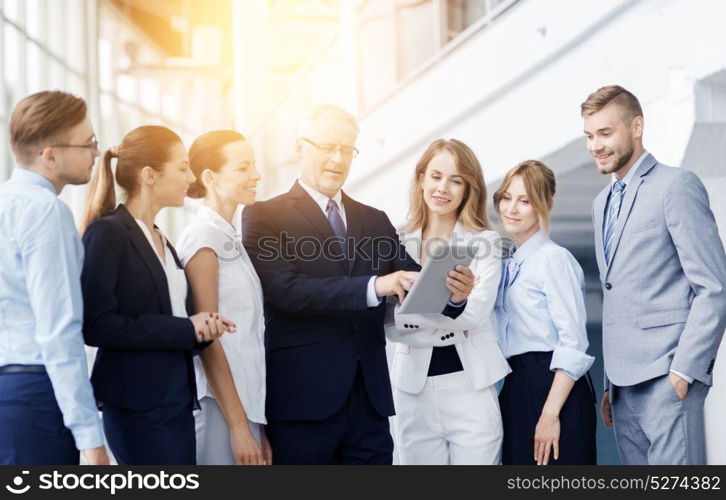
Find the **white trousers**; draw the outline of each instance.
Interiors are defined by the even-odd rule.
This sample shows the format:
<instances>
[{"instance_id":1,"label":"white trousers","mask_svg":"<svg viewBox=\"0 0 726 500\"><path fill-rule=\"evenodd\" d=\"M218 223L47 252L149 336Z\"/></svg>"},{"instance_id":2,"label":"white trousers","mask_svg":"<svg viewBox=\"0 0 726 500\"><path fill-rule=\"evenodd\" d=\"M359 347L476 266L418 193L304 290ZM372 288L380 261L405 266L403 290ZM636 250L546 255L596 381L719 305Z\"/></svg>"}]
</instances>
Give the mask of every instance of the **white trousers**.
<instances>
[{"instance_id":1,"label":"white trousers","mask_svg":"<svg viewBox=\"0 0 726 500\"><path fill-rule=\"evenodd\" d=\"M400 465L496 465L500 463L503 429L496 388L492 385L478 391L471 388L463 371L428 378L423 389L419 394L411 394L397 389L393 390L396 413L393 426L395 443Z\"/></svg>"},{"instance_id":2,"label":"white trousers","mask_svg":"<svg viewBox=\"0 0 726 500\"><path fill-rule=\"evenodd\" d=\"M201 410L194 411L196 436L196 453L198 465L234 465L235 461L231 447L229 430L225 419L215 399L211 397L205 396L200 401ZM248 420L250 431L254 438L260 443L260 424Z\"/></svg>"}]
</instances>

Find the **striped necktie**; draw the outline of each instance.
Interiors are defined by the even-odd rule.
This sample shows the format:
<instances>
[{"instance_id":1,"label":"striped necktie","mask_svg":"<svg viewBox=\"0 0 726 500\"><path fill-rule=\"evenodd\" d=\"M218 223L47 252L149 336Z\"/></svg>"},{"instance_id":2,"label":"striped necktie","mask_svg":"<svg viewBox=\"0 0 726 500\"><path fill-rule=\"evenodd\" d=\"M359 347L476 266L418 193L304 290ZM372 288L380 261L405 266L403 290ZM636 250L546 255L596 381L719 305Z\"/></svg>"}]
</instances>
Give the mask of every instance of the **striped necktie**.
<instances>
[{"instance_id":1,"label":"striped necktie","mask_svg":"<svg viewBox=\"0 0 726 500\"><path fill-rule=\"evenodd\" d=\"M347 231L339 211L337 203L332 199L330 199L327 206L327 218L336 237L340 239L341 248L343 255L347 255L347 248L346 243Z\"/></svg>"},{"instance_id":2,"label":"striped necktie","mask_svg":"<svg viewBox=\"0 0 726 500\"><path fill-rule=\"evenodd\" d=\"M612 249L612 240L615 228L618 218L626 185L620 180L616 180L612 187L609 205L607 221L604 233L604 249L606 261L609 265Z\"/></svg>"}]
</instances>

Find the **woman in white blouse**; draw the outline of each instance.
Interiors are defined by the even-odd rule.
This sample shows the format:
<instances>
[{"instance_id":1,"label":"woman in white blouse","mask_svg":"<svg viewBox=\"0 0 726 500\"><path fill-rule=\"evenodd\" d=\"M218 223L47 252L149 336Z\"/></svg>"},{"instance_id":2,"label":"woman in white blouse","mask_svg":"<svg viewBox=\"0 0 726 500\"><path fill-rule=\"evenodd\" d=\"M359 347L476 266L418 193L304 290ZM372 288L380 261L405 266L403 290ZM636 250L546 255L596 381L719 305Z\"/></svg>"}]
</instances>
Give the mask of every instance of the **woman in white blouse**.
<instances>
[{"instance_id":1,"label":"woman in white blouse","mask_svg":"<svg viewBox=\"0 0 726 500\"><path fill-rule=\"evenodd\" d=\"M497 343L493 309L501 272L501 248L498 234L489 228L486 212L486 189L480 164L471 149L460 141L439 139L430 145L417 163L413 179L407 228L402 237L409 254L423 264L437 242L477 247L476 257L469 266L478 279L461 312L455 319L439 314L395 314L386 329L388 338L397 343L391 372L396 412L393 423L395 446L401 464L499 464L501 455L502 425L495 384L510 371ZM455 293L450 302L458 302Z\"/></svg>"},{"instance_id":2,"label":"woman in white blouse","mask_svg":"<svg viewBox=\"0 0 726 500\"><path fill-rule=\"evenodd\" d=\"M554 173L541 162L530 160L518 165L508 172L494 196L495 209L501 218L504 229L514 240L514 253L504 262L496 309L501 346L513 372L506 377L500 398L504 426L503 463L507 465L542 464L595 464L595 396L587 373L595 358L587 354L588 345L584 296L584 279L581 267L569 252L549 239L547 234L555 189Z\"/></svg>"},{"instance_id":3,"label":"woman in white blouse","mask_svg":"<svg viewBox=\"0 0 726 500\"><path fill-rule=\"evenodd\" d=\"M223 337L203 351L195 363L201 411L196 413L197 445L197 463L202 464L245 464L256 465L271 464L271 449L264 434L265 414L265 365L263 305L261 284L233 225L232 220L239 205L249 205L255 203L256 185L260 178L255 166L254 154L250 143L237 132L221 130L207 133L196 139L190 149L190 166L198 178L189 191L189 197L204 199L195 221L185 228L177 245L194 293L194 310L207 310L210 306L233 320L237 326L237 335Z\"/></svg>"}]
</instances>

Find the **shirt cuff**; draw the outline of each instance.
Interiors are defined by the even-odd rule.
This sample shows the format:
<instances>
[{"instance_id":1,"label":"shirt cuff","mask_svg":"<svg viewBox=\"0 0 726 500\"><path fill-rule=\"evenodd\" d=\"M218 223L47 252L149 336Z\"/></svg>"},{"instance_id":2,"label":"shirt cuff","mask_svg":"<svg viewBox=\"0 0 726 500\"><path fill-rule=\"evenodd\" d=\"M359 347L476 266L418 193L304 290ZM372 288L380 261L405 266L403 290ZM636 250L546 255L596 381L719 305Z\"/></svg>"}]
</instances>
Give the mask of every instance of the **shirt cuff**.
<instances>
[{"instance_id":1,"label":"shirt cuff","mask_svg":"<svg viewBox=\"0 0 726 500\"><path fill-rule=\"evenodd\" d=\"M448 301L448 305L453 307L460 308L465 306L467 302L468 298L463 301L458 303L451 302L453 301Z\"/></svg>"},{"instance_id":2,"label":"shirt cuff","mask_svg":"<svg viewBox=\"0 0 726 500\"><path fill-rule=\"evenodd\" d=\"M103 432L100 418L96 415L93 423L81 426L75 425L71 430L77 449L81 451L100 447L104 445Z\"/></svg>"},{"instance_id":3,"label":"shirt cuff","mask_svg":"<svg viewBox=\"0 0 726 500\"><path fill-rule=\"evenodd\" d=\"M669 371L679 376L684 379L690 384L692 384L694 380L693 378L678 371L672 369Z\"/></svg>"},{"instance_id":4,"label":"shirt cuff","mask_svg":"<svg viewBox=\"0 0 726 500\"><path fill-rule=\"evenodd\" d=\"M376 307L380 304L382 299L378 297L375 291L375 280L378 276L372 276L368 282L367 289L367 307Z\"/></svg>"},{"instance_id":5,"label":"shirt cuff","mask_svg":"<svg viewBox=\"0 0 726 500\"><path fill-rule=\"evenodd\" d=\"M560 344L555 347L550 367L550 370L562 369L567 375L576 380L583 376L589 370L593 363L595 358L573 348Z\"/></svg>"}]
</instances>

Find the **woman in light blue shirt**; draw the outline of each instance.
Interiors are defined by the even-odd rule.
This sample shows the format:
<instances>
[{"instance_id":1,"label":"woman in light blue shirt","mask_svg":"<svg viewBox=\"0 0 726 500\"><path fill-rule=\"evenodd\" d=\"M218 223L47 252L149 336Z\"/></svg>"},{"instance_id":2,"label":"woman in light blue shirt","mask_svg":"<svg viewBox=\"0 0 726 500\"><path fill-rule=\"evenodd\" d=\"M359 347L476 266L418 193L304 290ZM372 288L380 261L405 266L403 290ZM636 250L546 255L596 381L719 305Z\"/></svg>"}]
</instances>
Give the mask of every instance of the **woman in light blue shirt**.
<instances>
[{"instance_id":1,"label":"woman in light blue shirt","mask_svg":"<svg viewBox=\"0 0 726 500\"><path fill-rule=\"evenodd\" d=\"M548 238L549 218L555 192L555 177L550 169L538 161L531 160L521 163L509 171L494 197L495 208L501 219L503 228L514 240L511 257L504 261L496 307L499 341L513 371L507 376L499 397L504 425L503 464L595 464L595 396L587 373L595 358L587 354L586 314L584 300L584 279L582 269L569 251Z\"/></svg>"}]
</instances>

